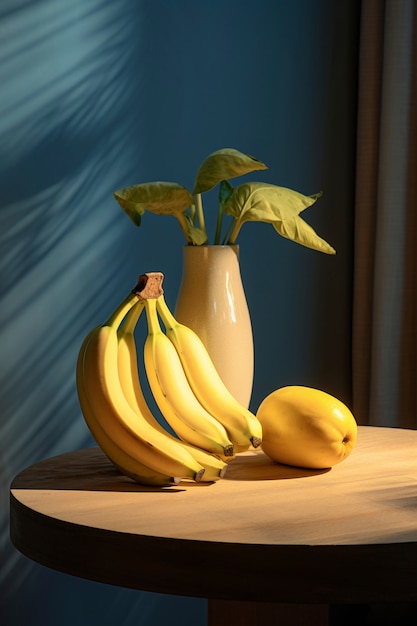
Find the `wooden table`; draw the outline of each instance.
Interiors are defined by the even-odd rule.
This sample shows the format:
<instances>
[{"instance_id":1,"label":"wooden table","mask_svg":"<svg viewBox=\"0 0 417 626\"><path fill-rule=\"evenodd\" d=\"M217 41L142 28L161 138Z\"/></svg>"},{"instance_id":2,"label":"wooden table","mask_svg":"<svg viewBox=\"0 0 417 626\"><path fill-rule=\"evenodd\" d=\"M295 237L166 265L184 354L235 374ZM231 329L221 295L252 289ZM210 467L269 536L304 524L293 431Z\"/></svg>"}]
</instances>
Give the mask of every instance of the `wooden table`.
<instances>
[{"instance_id":1,"label":"wooden table","mask_svg":"<svg viewBox=\"0 0 417 626\"><path fill-rule=\"evenodd\" d=\"M120 475L98 448L80 450L43 461L21 472L11 484L11 537L14 544L23 554L44 565L79 577L135 589L205 598L209 598L209 624L213 626L266 624L327 624L329 604L343 604L416 601L417 597L417 431L390 428L360 427L357 445L349 458L329 471L305 470L273 464L260 450L241 454L230 465L225 478L214 484L181 483L176 487L161 489L143 487Z\"/></svg>"}]
</instances>

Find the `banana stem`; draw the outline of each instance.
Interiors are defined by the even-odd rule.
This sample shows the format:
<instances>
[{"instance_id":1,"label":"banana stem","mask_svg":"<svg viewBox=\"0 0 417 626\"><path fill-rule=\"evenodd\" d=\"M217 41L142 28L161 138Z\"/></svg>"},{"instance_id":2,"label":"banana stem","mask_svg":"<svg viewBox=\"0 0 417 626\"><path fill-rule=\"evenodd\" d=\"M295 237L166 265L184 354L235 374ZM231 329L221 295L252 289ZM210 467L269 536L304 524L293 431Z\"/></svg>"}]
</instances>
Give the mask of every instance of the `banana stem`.
<instances>
[{"instance_id":1,"label":"banana stem","mask_svg":"<svg viewBox=\"0 0 417 626\"><path fill-rule=\"evenodd\" d=\"M122 333L126 334L133 333L144 308L144 301L140 300L135 304L129 312L127 316L124 324L121 330Z\"/></svg>"},{"instance_id":2,"label":"banana stem","mask_svg":"<svg viewBox=\"0 0 417 626\"><path fill-rule=\"evenodd\" d=\"M113 312L110 316L105 323L106 326L119 327L123 320L126 315L130 310L138 301L138 297L135 293L131 292Z\"/></svg>"},{"instance_id":3,"label":"banana stem","mask_svg":"<svg viewBox=\"0 0 417 626\"><path fill-rule=\"evenodd\" d=\"M156 307L160 314L164 324L166 328L173 328L178 325L178 323L174 316L169 309L166 303L165 299L162 294L156 301Z\"/></svg>"},{"instance_id":4,"label":"banana stem","mask_svg":"<svg viewBox=\"0 0 417 626\"><path fill-rule=\"evenodd\" d=\"M150 272L145 274L140 275L136 286L129 294L119 305L110 316L104 324L108 326L113 326L118 328L129 311L138 301L145 300L148 298L157 298L163 293L162 286L164 275L160 272Z\"/></svg>"},{"instance_id":5,"label":"banana stem","mask_svg":"<svg viewBox=\"0 0 417 626\"><path fill-rule=\"evenodd\" d=\"M157 334L161 332L161 328L157 312L156 303L156 299L151 298L145 300L145 307L149 334Z\"/></svg>"}]
</instances>

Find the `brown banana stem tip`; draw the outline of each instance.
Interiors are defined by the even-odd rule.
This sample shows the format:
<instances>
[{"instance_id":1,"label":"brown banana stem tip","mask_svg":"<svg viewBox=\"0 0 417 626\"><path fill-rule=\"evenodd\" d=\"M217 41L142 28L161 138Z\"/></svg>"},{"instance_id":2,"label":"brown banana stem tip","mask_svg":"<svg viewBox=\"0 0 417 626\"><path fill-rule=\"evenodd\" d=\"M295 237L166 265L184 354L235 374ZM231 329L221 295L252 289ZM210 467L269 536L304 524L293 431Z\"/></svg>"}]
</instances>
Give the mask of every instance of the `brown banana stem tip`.
<instances>
[{"instance_id":1,"label":"brown banana stem tip","mask_svg":"<svg viewBox=\"0 0 417 626\"><path fill-rule=\"evenodd\" d=\"M196 473L194 478L195 482L201 482L203 478L204 472L205 474L205 469L203 468L197 472Z\"/></svg>"},{"instance_id":2,"label":"brown banana stem tip","mask_svg":"<svg viewBox=\"0 0 417 626\"><path fill-rule=\"evenodd\" d=\"M225 475L228 467L226 464L220 471L219 474L219 478L224 478Z\"/></svg>"},{"instance_id":3,"label":"brown banana stem tip","mask_svg":"<svg viewBox=\"0 0 417 626\"><path fill-rule=\"evenodd\" d=\"M256 448L260 446L262 442L262 441L259 437L253 436L250 440L253 447Z\"/></svg>"},{"instance_id":4,"label":"brown banana stem tip","mask_svg":"<svg viewBox=\"0 0 417 626\"><path fill-rule=\"evenodd\" d=\"M234 450L233 445L229 445L224 447L224 456L228 457L229 456L234 456Z\"/></svg>"},{"instance_id":5,"label":"brown banana stem tip","mask_svg":"<svg viewBox=\"0 0 417 626\"><path fill-rule=\"evenodd\" d=\"M156 299L164 293L162 286L162 284L164 277L163 273L159 272L149 272L140 275L136 287L132 291L138 298L143 300L150 299Z\"/></svg>"}]
</instances>

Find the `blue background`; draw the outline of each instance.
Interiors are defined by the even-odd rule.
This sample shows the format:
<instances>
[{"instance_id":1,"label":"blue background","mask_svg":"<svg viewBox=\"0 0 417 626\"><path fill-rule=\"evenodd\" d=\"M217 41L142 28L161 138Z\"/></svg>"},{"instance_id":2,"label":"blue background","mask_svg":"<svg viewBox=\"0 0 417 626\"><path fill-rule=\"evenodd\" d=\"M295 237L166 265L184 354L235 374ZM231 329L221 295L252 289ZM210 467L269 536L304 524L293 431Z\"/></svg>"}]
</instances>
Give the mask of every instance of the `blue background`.
<instances>
[{"instance_id":1,"label":"blue background","mask_svg":"<svg viewBox=\"0 0 417 626\"><path fill-rule=\"evenodd\" d=\"M78 406L75 385L75 363L80 343L89 329L104 319L135 284L140 272L162 270L167 301L174 306L181 279L183 236L174 218L145 215L141 229L136 229L111 196L113 191L127 185L154 180L173 180L191 188L198 165L210 152L227 146L255 155L270 167L266 172L256 172L251 178L293 188L308 195L323 189L324 196L302 215L337 251L337 257L320 254L279 237L269 224L245 224L239 237L242 277L252 318L255 346L255 377L251 408L255 409L266 394L284 384L306 384L324 389L349 404L351 399L351 342L352 258L358 21L358 2L345 0L210 0L117 0L3 0L0 7L0 175L1 307L0 312L1 386L0 456L1 500L0 622L5 625L155 625L179 615L183 626L205 625L206 601L125 590L71 578L30 562L11 546L8 535L8 491L11 480L21 469L43 458L93 444ZM210 228L214 233L215 197L205 203Z\"/></svg>"}]
</instances>

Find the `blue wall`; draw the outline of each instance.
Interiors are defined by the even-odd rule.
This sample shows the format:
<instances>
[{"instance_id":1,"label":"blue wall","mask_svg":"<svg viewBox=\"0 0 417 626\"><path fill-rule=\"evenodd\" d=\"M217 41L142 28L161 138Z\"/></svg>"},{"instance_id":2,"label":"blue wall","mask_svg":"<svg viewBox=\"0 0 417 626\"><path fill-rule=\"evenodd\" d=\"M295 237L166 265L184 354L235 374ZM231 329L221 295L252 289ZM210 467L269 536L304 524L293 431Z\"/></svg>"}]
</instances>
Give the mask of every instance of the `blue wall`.
<instances>
[{"instance_id":1,"label":"blue wall","mask_svg":"<svg viewBox=\"0 0 417 626\"><path fill-rule=\"evenodd\" d=\"M174 305L181 277L183 236L174 218L146 215L141 228L136 230L112 198L113 190L138 182L169 179L192 187L197 165L211 152L226 145L253 154L270 166L255 179L291 187L309 195L323 188L325 194L304 216L339 252L331 258L282 239L266 224L247 224L239 235L242 275L253 322L256 358L252 406L255 410L263 397L278 386L295 383L320 387L350 403L350 330L357 23L357 2L345 0L210 0L117 0L2 0L0 7L0 150L1 332L0 503L0 622L6 626L134 625L153 626L180 613L183 626L205 625L205 601L129 591L74 579L31 563L11 546L8 537L8 487L15 473L40 459L92 444L78 406L74 378L76 354L86 331L103 320L133 286L139 273L156 269L164 272L167 301Z\"/></svg>"}]
</instances>

